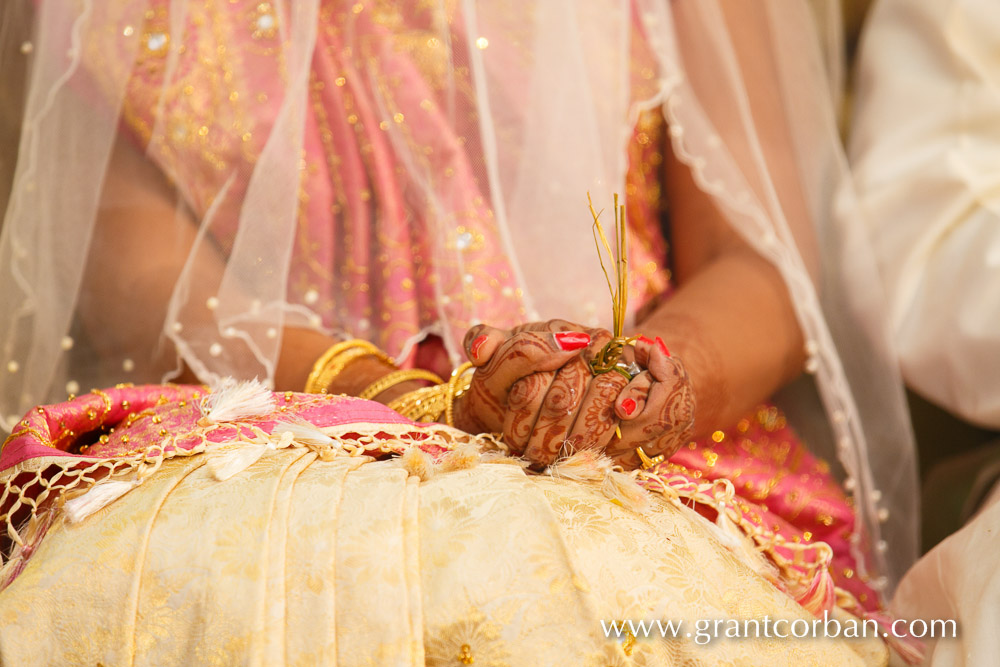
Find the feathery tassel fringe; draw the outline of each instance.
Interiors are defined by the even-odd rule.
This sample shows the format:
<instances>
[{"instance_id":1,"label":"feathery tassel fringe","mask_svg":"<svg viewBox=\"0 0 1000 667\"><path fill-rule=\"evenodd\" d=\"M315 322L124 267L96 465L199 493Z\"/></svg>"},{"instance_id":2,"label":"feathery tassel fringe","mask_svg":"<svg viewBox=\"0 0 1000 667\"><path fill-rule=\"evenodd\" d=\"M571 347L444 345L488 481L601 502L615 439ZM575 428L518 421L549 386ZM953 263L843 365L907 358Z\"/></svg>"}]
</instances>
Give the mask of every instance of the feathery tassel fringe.
<instances>
[{"instance_id":1,"label":"feathery tassel fringe","mask_svg":"<svg viewBox=\"0 0 1000 667\"><path fill-rule=\"evenodd\" d=\"M823 610L833 608L835 601L835 586L832 578L826 568L819 568L806 590L792 591L797 602L811 613L815 615L821 614Z\"/></svg>"},{"instance_id":2,"label":"feathery tassel fringe","mask_svg":"<svg viewBox=\"0 0 1000 667\"><path fill-rule=\"evenodd\" d=\"M593 450L584 449L576 452L567 457L561 458L548 467L547 472L551 476L563 479L580 482L603 482L614 466L610 458Z\"/></svg>"},{"instance_id":3,"label":"feathery tassel fringe","mask_svg":"<svg viewBox=\"0 0 1000 667\"><path fill-rule=\"evenodd\" d=\"M530 462L524 459L511 456L504 452L500 451L490 451L483 453L480 457L480 462L487 464L497 464L514 465L522 468L526 468L530 466Z\"/></svg>"},{"instance_id":4,"label":"feathery tassel fringe","mask_svg":"<svg viewBox=\"0 0 1000 667\"><path fill-rule=\"evenodd\" d=\"M72 523L79 523L94 513L102 509L142 483L137 479L129 481L119 481L115 480L98 483L85 493L66 502L64 508L68 520Z\"/></svg>"},{"instance_id":5,"label":"feathery tassel fringe","mask_svg":"<svg viewBox=\"0 0 1000 667\"><path fill-rule=\"evenodd\" d=\"M734 523L726 516L725 511L721 509L717 509L718 514L714 523L710 524L712 531L724 546L725 546L731 551L738 553L743 551L742 533Z\"/></svg>"},{"instance_id":6,"label":"feathery tassel fringe","mask_svg":"<svg viewBox=\"0 0 1000 667\"><path fill-rule=\"evenodd\" d=\"M480 459L480 452L478 447L472 443L466 443L457 447L443 456L440 462L440 467L443 472L448 472L470 468L478 464Z\"/></svg>"},{"instance_id":7,"label":"feathery tassel fringe","mask_svg":"<svg viewBox=\"0 0 1000 667\"><path fill-rule=\"evenodd\" d=\"M411 475L419 477L421 481L426 481L432 478L436 472L436 465L431 455L423 451L418 447L409 447L399 458L400 465Z\"/></svg>"},{"instance_id":8,"label":"feathery tassel fringe","mask_svg":"<svg viewBox=\"0 0 1000 667\"><path fill-rule=\"evenodd\" d=\"M600 483L602 493L608 498L619 505L640 513L646 511L650 504L648 493L636 480L634 476L615 469L614 462L608 457L594 450L583 449L557 461L548 468L548 474L554 477L579 482Z\"/></svg>"},{"instance_id":9,"label":"feathery tassel fringe","mask_svg":"<svg viewBox=\"0 0 1000 667\"><path fill-rule=\"evenodd\" d=\"M231 378L223 378L213 389L213 391L200 402L199 407L203 415L198 424L204 426L254 417L264 416L271 413L275 408L276 404L273 394L263 383L256 379L241 382Z\"/></svg>"},{"instance_id":10,"label":"feathery tassel fringe","mask_svg":"<svg viewBox=\"0 0 1000 667\"><path fill-rule=\"evenodd\" d=\"M207 464L209 471L217 481L225 481L242 472L257 462L268 452L276 449L275 444L270 441L260 443L244 443L237 447L221 452L210 454Z\"/></svg>"},{"instance_id":11,"label":"feathery tassel fringe","mask_svg":"<svg viewBox=\"0 0 1000 667\"><path fill-rule=\"evenodd\" d=\"M299 419L295 421L283 422L279 424L273 429L271 436L281 436L288 432L296 442L308 447L337 447L338 443L335 439L324 433L318 427L303 419Z\"/></svg>"},{"instance_id":12,"label":"feathery tassel fringe","mask_svg":"<svg viewBox=\"0 0 1000 667\"><path fill-rule=\"evenodd\" d=\"M343 448L338 441L322 432L318 427L302 419L294 421L282 423L275 427L271 434L272 442L276 437L279 442L289 437L297 443L308 448L317 454L321 461L332 461Z\"/></svg>"},{"instance_id":13,"label":"feathery tassel fringe","mask_svg":"<svg viewBox=\"0 0 1000 667\"><path fill-rule=\"evenodd\" d=\"M633 476L619 471L611 470L603 482L602 491L605 496L625 507L639 513L644 513L649 509L650 501L648 492L637 482Z\"/></svg>"}]
</instances>

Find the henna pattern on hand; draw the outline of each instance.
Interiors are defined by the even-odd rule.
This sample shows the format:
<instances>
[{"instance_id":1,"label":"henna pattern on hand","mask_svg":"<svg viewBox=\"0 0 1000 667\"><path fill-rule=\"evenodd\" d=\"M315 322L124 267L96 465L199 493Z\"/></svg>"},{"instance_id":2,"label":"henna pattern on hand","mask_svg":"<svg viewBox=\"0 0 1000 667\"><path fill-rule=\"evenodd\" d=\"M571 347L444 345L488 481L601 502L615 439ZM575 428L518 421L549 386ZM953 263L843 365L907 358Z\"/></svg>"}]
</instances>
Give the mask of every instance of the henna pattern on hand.
<instances>
[{"instance_id":1,"label":"henna pattern on hand","mask_svg":"<svg viewBox=\"0 0 1000 667\"><path fill-rule=\"evenodd\" d=\"M618 394L625 385L624 378L616 373L617 377L608 374L608 377L599 377L594 380L595 384L598 388L597 399L592 402L583 417L585 430L592 433L600 432L609 429L618 421L614 411L614 405Z\"/></svg>"},{"instance_id":2,"label":"henna pattern on hand","mask_svg":"<svg viewBox=\"0 0 1000 667\"><path fill-rule=\"evenodd\" d=\"M456 423L473 426L481 431L503 432L513 453L518 453L525 447L525 455L543 465L551 463L559 454L559 450L568 443L570 450L589 446L604 447L612 437L618 421L614 409L615 400L627 381L616 372L592 378L587 362L612 336L607 330L586 328L564 320L551 320L544 323L530 323L512 329L507 340L526 333L518 343L497 350L484 365L475 370L470 388L461 401L461 409L456 411ZM556 372L537 372L520 378L508 385L514 376L505 376L505 372L517 373L527 360L553 352L543 335L563 331L586 331L591 337L591 346ZM470 342L488 330L478 325L470 329L464 341L467 349Z\"/></svg>"},{"instance_id":3,"label":"henna pattern on hand","mask_svg":"<svg viewBox=\"0 0 1000 667\"><path fill-rule=\"evenodd\" d=\"M462 400L462 413L466 422L473 426L479 425L479 432L500 432L502 428L504 410L497 397L486 389L481 379L479 380L474 376L472 383Z\"/></svg>"},{"instance_id":4,"label":"henna pattern on hand","mask_svg":"<svg viewBox=\"0 0 1000 667\"><path fill-rule=\"evenodd\" d=\"M555 374L538 372L520 379L511 388L507 403L507 412L504 422L503 431L508 443L514 451L523 451L535 427L539 414L539 410Z\"/></svg>"},{"instance_id":5,"label":"henna pattern on hand","mask_svg":"<svg viewBox=\"0 0 1000 667\"><path fill-rule=\"evenodd\" d=\"M590 448L595 449L603 449L613 437L618 421L614 411L614 404L620 392L626 384L625 378L617 373L606 373L593 378L590 384L568 441L576 449Z\"/></svg>"},{"instance_id":6,"label":"henna pattern on hand","mask_svg":"<svg viewBox=\"0 0 1000 667\"><path fill-rule=\"evenodd\" d=\"M673 361L677 378L663 402L659 417L659 424L650 424L642 430L655 444L655 452L649 454L652 456L662 454L668 458L674 454L691 435L693 431L695 411L695 402L693 390L687 372L679 362Z\"/></svg>"},{"instance_id":7,"label":"henna pattern on hand","mask_svg":"<svg viewBox=\"0 0 1000 667\"><path fill-rule=\"evenodd\" d=\"M512 334L527 332L539 332L543 331L548 332L584 331L592 334L591 330L563 319L552 319L544 322L535 322L525 323L514 327L511 331Z\"/></svg>"},{"instance_id":8,"label":"henna pattern on hand","mask_svg":"<svg viewBox=\"0 0 1000 667\"><path fill-rule=\"evenodd\" d=\"M484 366L476 369L466 398L463 402L471 422L478 422L484 427L483 431L501 432L503 428L508 397L505 391L511 388L499 383L498 376L509 367L511 363L519 359L528 359L527 349L531 348L544 354L552 351L539 338L524 338L503 352L499 352Z\"/></svg>"},{"instance_id":9,"label":"henna pattern on hand","mask_svg":"<svg viewBox=\"0 0 1000 667\"><path fill-rule=\"evenodd\" d=\"M550 464L557 458L564 438L571 429L576 419L578 409L583 401L590 377L589 369L581 357L576 357L561 368L548 388L536 422L533 426L529 444L525 451L525 455L534 462L543 466Z\"/></svg>"},{"instance_id":10,"label":"henna pattern on hand","mask_svg":"<svg viewBox=\"0 0 1000 667\"><path fill-rule=\"evenodd\" d=\"M644 413L640 418L623 426L623 439L612 442L605 451L621 465L637 468L640 462L635 450L641 446L649 457L653 457L662 454L667 458L674 454L691 435L693 431L695 411L695 400L693 388L686 370L678 358L669 358L673 378L655 382L650 390L646 410L653 409L648 416Z\"/></svg>"}]
</instances>

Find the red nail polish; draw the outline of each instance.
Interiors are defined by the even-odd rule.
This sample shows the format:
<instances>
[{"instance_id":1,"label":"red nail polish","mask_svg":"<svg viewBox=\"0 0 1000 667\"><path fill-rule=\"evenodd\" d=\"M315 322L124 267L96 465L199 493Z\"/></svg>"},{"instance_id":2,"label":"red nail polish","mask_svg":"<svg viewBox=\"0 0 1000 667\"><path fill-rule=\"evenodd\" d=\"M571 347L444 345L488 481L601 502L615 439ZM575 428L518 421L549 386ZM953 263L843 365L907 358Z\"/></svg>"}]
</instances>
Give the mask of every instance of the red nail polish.
<instances>
[{"instance_id":1,"label":"red nail polish","mask_svg":"<svg viewBox=\"0 0 1000 667\"><path fill-rule=\"evenodd\" d=\"M647 343L645 344L653 345L654 341L651 339L643 335L640 335L637 340L640 342Z\"/></svg>"},{"instance_id":2,"label":"red nail polish","mask_svg":"<svg viewBox=\"0 0 1000 667\"><path fill-rule=\"evenodd\" d=\"M668 357L672 356L671 355L667 347L660 337L656 337L656 342L659 347L664 354Z\"/></svg>"},{"instance_id":3,"label":"red nail polish","mask_svg":"<svg viewBox=\"0 0 1000 667\"><path fill-rule=\"evenodd\" d=\"M488 339L488 334L483 334L474 339L470 346L470 352L473 358L479 359L479 351L482 346Z\"/></svg>"},{"instance_id":4,"label":"red nail polish","mask_svg":"<svg viewBox=\"0 0 1000 667\"><path fill-rule=\"evenodd\" d=\"M571 351L580 349L585 347L590 344L591 339L588 334L581 332L562 332L553 334L557 344L563 351Z\"/></svg>"},{"instance_id":5,"label":"red nail polish","mask_svg":"<svg viewBox=\"0 0 1000 667\"><path fill-rule=\"evenodd\" d=\"M635 410L637 405L635 400L628 398L622 401L621 406L626 415L631 416Z\"/></svg>"}]
</instances>

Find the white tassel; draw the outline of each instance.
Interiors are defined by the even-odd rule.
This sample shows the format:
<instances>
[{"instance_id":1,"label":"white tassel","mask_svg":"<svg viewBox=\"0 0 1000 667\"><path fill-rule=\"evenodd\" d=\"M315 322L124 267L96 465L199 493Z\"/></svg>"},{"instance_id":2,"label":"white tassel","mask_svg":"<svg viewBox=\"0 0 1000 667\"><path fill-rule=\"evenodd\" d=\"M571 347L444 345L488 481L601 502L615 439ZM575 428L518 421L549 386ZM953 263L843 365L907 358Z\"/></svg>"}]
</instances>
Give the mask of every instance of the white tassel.
<instances>
[{"instance_id":1,"label":"white tassel","mask_svg":"<svg viewBox=\"0 0 1000 667\"><path fill-rule=\"evenodd\" d=\"M547 469L552 477L579 482L600 483L602 493L612 501L633 511L642 512L648 509L649 502L648 493L631 475L615 470L613 461L605 455L594 450L584 449L557 461Z\"/></svg>"},{"instance_id":2,"label":"white tassel","mask_svg":"<svg viewBox=\"0 0 1000 667\"><path fill-rule=\"evenodd\" d=\"M610 458L593 450L585 449L578 451L567 457L560 459L551 465L547 471L551 476L578 482L592 482L603 481L612 470L613 464Z\"/></svg>"},{"instance_id":3,"label":"white tassel","mask_svg":"<svg viewBox=\"0 0 1000 667\"><path fill-rule=\"evenodd\" d=\"M433 477L436 471L436 465L432 457L418 447L415 446L407 448L399 458L400 465L412 476L419 477L421 481L426 481Z\"/></svg>"},{"instance_id":4,"label":"white tassel","mask_svg":"<svg viewBox=\"0 0 1000 667\"><path fill-rule=\"evenodd\" d=\"M460 445L443 456L440 464L443 471L448 472L470 468L479 463L480 457L479 447L472 443L466 443Z\"/></svg>"},{"instance_id":5,"label":"white tassel","mask_svg":"<svg viewBox=\"0 0 1000 667\"><path fill-rule=\"evenodd\" d=\"M510 456L503 452L497 451L487 451L480 456L480 463L489 464L515 465L523 469L530 467L530 462L524 459L518 457Z\"/></svg>"},{"instance_id":6,"label":"white tassel","mask_svg":"<svg viewBox=\"0 0 1000 667\"><path fill-rule=\"evenodd\" d=\"M272 439L276 436L285 437L286 432L296 442L304 446L314 449L325 449L329 448L340 449L340 442L322 432L318 427L304 420L298 420L291 422L283 422L276 426L272 432Z\"/></svg>"},{"instance_id":7,"label":"white tassel","mask_svg":"<svg viewBox=\"0 0 1000 667\"><path fill-rule=\"evenodd\" d=\"M257 462L265 453L276 448L273 442L266 442L262 444L254 443L245 444L227 451L210 454L207 464L210 472L217 481L224 481L242 472Z\"/></svg>"},{"instance_id":8,"label":"white tassel","mask_svg":"<svg viewBox=\"0 0 1000 667\"><path fill-rule=\"evenodd\" d=\"M274 411L276 404L273 394L264 384L257 379L241 382L231 378L223 378L213 389L211 393L203 399L199 405L203 416L199 424L204 426L248 418L265 416Z\"/></svg>"},{"instance_id":9,"label":"white tassel","mask_svg":"<svg viewBox=\"0 0 1000 667\"><path fill-rule=\"evenodd\" d=\"M100 510L138 486L140 482L136 480L129 481L107 481L97 484L84 494L66 502L64 508L69 521L74 524L82 521L92 514Z\"/></svg>"},{"instance_id":10,"label":"white tassel","mask_svg":"<svg viewBox=\"0 0 1000 667\"><path fill-rule=\"evenodd\" d=\"M293 446L303 446L316 454L321 461L333 461L343 450L343 446L339 441L327 435L314 425L302 419L298 419L294 422L285 422L276 426L268 438L278 450Z\"/></svg>"},{"instance_id":11,"label":"white tassel","mask_svg":"<svg viewBox=\"0 0 1000 667\"><path fill-rule=\"evenodd\" d=\"M712 531L723 545L736 554L741 554L743 551L743 544L739 535L735 534L735 527L731 521L725 515L725 511L720 511L718 515L715 523L708 523Z\"/></svg>"},{"instance_id":12,"label":"white tassel","mask_svg":"<svg viewBox=\"0 0 1000 667\"><path fill-rule=\"evenodd\" d=\"M612 470L605 479L601 489L604 495L622 506L639 513L643 513L650 507L649 492L636 482L635 478L628 474Z\"/></svg>"}]
</instances>

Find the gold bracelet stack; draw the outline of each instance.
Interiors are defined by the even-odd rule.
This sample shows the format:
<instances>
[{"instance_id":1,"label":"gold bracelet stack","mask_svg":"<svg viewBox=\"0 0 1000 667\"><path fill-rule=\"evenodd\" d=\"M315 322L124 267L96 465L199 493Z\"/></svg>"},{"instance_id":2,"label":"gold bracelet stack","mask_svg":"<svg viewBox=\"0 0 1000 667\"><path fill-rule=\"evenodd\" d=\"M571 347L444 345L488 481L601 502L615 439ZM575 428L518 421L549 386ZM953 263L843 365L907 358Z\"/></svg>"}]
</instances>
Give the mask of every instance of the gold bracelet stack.
<instances>
[{"instance_id":1,"label":"gold bracelet stack","mask_svg":"<svg viewBox=\"0 0 1000 667\"><path fill-rule=\"evenodd\" d=\"M411 380L426 380L431 382L436 385L444 383L438 375L422 369L411 369L409 370L399 370L392 372L373 382L360 393L358 397L364 399L371 400L388 389L398 384Z\"/></svg>"},{"instance_id":2,"label":"gold bracelet stack","mask_svg":"<svg viewBox=\"0 0 1000 667\"><path fill-rule=\"evenodd\" d=\"M394 360L368 341L354 339L347 341L343 341L332 346L315 362L306 382L304 391L308 393L325 393L332 380L344 370L349 363L361 357L372 356L392 366L396 365Z\"/></svg>"},{"instance_id":3,"label":"gold bracelet stack","mask_svg":"<svg viewBox=\"0 0 1000 667\"><path fill-rule=\"evenodd\" d=\"M390 402L388 406L405 417L418 422L430 422L435 421L445 412L444 394L442 390L447 385L441 384L416 390L409 392Z\"/></svg>"},{"instance_id":4,"label":"gold bracelet stack","mask_svg":"<svg viewBox=\"0 0 1000 667\"><path fill-rule=\"evenodd\" d=\"M389 403L389 407L410 419L419 422L440 421L443 416L447 425L454 426L454 401L467 391L472 382L472 374L465 373L473 366L467 362L454 370L447 382L409 392Z\"/></svg>"},{"instance_id":5,"label":"gold bracelet stack","mask_svg":"<svg viewBox=\"0 0 1000 667\"><path fill-rule=\"evenodd\" d=\"M465 362L453 371L449 380L446 397L445 414L445 423L450 426L454 426L454 403L456 399L467 391L471 385L473 374L468 374L465 372L474 367L471 362Z\"/></svg>"}]
</instances>

